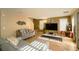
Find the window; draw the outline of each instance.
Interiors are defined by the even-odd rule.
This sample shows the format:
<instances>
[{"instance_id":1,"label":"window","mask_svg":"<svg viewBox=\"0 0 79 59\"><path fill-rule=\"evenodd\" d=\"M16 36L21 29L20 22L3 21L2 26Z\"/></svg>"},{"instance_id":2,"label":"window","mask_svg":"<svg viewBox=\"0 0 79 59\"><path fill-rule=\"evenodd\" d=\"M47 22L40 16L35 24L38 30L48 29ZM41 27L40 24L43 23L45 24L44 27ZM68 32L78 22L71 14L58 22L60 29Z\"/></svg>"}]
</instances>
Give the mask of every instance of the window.
<instances>
[{"instance_id":1,"label":"window","mask_svg":"<svg viewBox=\"0 0 79 59\"><path fill-rule=\"evenodd\" d=\"M61 18L60 21L60 31L66 31L66 27L68 24L67 18Z\"/></svg>"}]
</instances>

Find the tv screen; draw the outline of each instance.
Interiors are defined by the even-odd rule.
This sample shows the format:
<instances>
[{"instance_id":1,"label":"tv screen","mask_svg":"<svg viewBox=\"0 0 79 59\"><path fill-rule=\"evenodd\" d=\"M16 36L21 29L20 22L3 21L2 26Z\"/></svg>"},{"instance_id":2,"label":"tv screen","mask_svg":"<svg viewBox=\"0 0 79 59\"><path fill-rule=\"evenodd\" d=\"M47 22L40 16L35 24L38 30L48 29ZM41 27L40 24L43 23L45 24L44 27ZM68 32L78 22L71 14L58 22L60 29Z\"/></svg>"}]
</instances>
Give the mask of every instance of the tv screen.
<instances>
[{"instance_id":1,"label":"tv screen","mask_svg":"<svg viewBox=\"0 0 79 59\"><path fill-rule=\"evenodd\" d=\"M48 30L57 30L58 26L57 23L46 23L45 25L45 29Z\"/></svg>"}]
</instances>

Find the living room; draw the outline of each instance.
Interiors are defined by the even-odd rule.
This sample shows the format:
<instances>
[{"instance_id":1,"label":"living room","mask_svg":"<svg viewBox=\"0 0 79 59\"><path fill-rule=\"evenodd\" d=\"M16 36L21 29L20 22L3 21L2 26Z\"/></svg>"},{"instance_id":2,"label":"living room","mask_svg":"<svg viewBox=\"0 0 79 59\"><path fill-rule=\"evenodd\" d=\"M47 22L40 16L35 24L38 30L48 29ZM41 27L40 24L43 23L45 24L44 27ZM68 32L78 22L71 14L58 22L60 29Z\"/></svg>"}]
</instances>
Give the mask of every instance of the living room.
<instances>
[{"instance_id":1,"label":"living room","mask_svg":"<svg viewBox=\"0 0 79 59\"><path fill-rule=\"evenodd\" d=\"M0 21L1 25L0 28L1 32L0 30L0 36L2 40L1 39L1 43L4 38L4 42L6 40L8 40L10 44L13 44L10 46L2 43L0 46L2 45L2 50L4 51L9 50L7 51L14 50L31 51L31 50L36 51L70 51L74 50L74 51L78 50L78 45L79 47L77 39L78 37L78 30L76 31L77 27L78 28L76 23L77 19L76 18L76 14L77 14L79 10L74 8L2 8L4 9L0 9L1 14L0 15L0 19L1 17ZM15 49L11 47L12 45L16 48Z\"/></svg>"}]
</instances>

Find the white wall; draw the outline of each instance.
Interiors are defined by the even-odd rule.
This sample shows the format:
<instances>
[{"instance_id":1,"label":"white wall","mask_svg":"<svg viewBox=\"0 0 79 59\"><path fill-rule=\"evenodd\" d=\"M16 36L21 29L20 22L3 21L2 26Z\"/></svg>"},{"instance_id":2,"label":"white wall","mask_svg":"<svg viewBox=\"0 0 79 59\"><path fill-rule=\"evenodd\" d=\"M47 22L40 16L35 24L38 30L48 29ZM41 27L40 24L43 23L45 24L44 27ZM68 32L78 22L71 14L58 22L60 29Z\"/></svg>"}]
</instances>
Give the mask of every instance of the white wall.
<instances>
[{"instance_id":1,"label":"white wall","mask_svg":"<svg viewBox=\"0 0 79 59\"><path fill-rule=\"evenodd\" d=\"M27 16L22 13L18 12L20 11L17 12L13 10L9 10L5 9L6 10L1 10L1 37L6 38L6 37L15 36L16 32L16 30L23 28L28 28L34 30L34 25L31 19L27 18ZM16 23L16 22L20 20L27 22L26 23L26 25L21 26Z\"/></svg>"}]
</instances>

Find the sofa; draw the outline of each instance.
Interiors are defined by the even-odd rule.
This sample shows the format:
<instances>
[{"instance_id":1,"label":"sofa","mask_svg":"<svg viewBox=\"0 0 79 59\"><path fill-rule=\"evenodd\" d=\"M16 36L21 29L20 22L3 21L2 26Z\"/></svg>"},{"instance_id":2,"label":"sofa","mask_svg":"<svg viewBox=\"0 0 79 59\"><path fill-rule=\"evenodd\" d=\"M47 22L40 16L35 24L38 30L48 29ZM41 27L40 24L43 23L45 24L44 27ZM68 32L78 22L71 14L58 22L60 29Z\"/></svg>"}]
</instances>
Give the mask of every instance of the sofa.
<instances>
[{"instance_id":1,"label":"sofa","mask_svg":"<svg viewBox=\"0 0 79 59\"><path fill-rule=\"evenodd\" d=\"M26 39L31 37L35 35L35 31L30 29L20 29L16 31L16 37L22 39Z\"/></svg>"},{"instance_id":2,"label":"sofa","mask_svg":"<svg viewBox=\"0 0 79 59\"><path fill-rule=\"evenodd\" d=\"M0 38L0 51L18 51L19 50L18 47L14 46L16 45L12 43L13 42L6 39ZM10 38L10 40L11 40L11 39Z\"/></svg>"},{"instance_id":3,"label":"sofa","mask_svg":"<svg viewBox=\"0 0 79 59\"><path fill-rule=\"evenodd\" d=\"M3 39L3 38L0 38L0 51L47 51L46 47L47 48L47 45L41 42L36 40L30 44L28 44L28 42L26 42L25 40L20 40L18 41L18 43L15 44L12 41L16 41L19 40L17 38L16 39L12 37L11 38ZM41 46L40 47L38 47L41 44ZM39 44L36 44L36 43L39 43ZM35 44L34 43L35 43Z\"/></svg>"}]
</instances>

